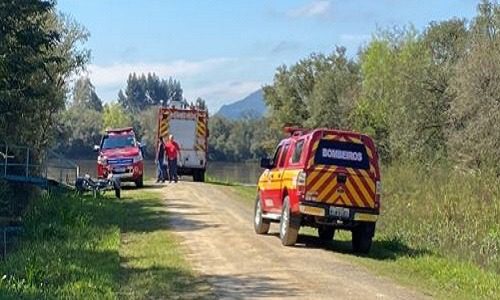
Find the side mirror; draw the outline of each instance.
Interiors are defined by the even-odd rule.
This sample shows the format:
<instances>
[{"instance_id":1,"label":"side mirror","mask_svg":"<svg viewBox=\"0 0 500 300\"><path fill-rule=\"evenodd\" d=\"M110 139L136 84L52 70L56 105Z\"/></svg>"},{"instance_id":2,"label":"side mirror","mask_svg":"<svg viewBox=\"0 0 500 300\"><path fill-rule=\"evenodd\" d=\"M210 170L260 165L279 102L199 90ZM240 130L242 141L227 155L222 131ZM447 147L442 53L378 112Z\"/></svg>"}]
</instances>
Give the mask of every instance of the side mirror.
<instances>
[{"instance_id":1,"label":"side mirror","mask_svg":"<svg viewBox=\"0 0 500 300\"><path fill-rule=\"evenodd\" d=\"M260 164L261 168L269 169L273 168L273 165L271 159L267 158L261 158Z\"/></svg>"},{"instance_id":2,"label":"side mirror","mask_svg":"<svg viewBox=\"0 0 500 300\"><path fill-rule=\"evenodd\" d=\"M100 150L100 146L98 145L94 145L93 151L94 150L96 152L98 152Z\"/></svg>"}]
</instances>

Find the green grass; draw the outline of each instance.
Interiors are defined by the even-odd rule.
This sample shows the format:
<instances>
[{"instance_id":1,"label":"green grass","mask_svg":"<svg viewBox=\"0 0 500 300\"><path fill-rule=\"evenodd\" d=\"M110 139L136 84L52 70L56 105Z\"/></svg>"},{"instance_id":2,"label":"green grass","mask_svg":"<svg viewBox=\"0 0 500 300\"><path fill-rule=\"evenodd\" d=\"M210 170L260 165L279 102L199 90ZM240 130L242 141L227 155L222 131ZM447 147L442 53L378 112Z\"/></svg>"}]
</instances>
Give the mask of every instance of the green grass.
<instances>
[{"instance_id":1,"label":"green grass","mask_svg":"<svg viewBox=\"0 0 500 300\"><path fill-rule=\"evenodd\" d=\"M224 179L222 179L208 175L205 175L205 182L208 183L217 185L230 186L241 186L241 183L240 183L233 181L230 180L226 178Z\"/></svg>"},{"instance_id":2,"label":"green grass","mask_svg":"<svg viewBox=\"0 0 500 300\"><path fill-rule=\"evenodd\" d=\"M382 211L371 252L366 256L356 256L351 253L350 232L340 231L336 233L335 241L324 245L326 249L344 255L347 259L367 267L377 273L391 277L405 285L415 287L438 298L477 299L500 299L500 274L499 261L500 239L500 181L496 177L478 173L461 173L443 168L424 170L411 166L399 166L386 169L383 174L384 191L382 201ZM250 206L255 198L255 187L239 186L233 183L228 188L241 197ZM301 234L316 236L316 230L308 227L301 229Z\"/></svg>"},{"instance_id":3,"label":"green grass","mask_svg":"<svg viewBox=\"0 0 500 300\"><path fill-rule=\"evenodd\" d=\"M33 203L24 219L24 232L15 251L9 254L5 261L0 262L0 296L5 299L19 299L90 298L113 299L119 287L118 275L120 271L120 257L118 252L120 240L120 218L123 214L123 208L117 203L109 199L95 199L67 194L55 194L53 195L44 195Z\"/></svg>"},{"instance_id":4,"label":"green grass","mask_svg":"<svg viewBox=\"0 0 500 300\"><path fill-rule=\"evenodd\" d=\"M123 227L122 242L120 249L123 270L122 275L122 286L120 290L120 298L132 299L185 298L213 298L208 284L194 273L184 258L179 246L179 242L168 229L168 216L165 208L156 191L128 190L125 194L127 198L125 214L126 222Z\"/></svg>"},{"instance_id":5,"label":"green grass","mask_svg":"<svg viewBox=\"0 0 500 300\"><path fill-rule=\"evenodd\" d=\"M198 278L184 259L178 242L168 230L166 213L162 205L161 196L157 190L123 190L122 200L106 197L96 199L69 194L45 195L33 203L24 219L24 233L20 238L16 249L8 255L6 261L0 261L0 299L121 299L168 298L190 295L194 298L205 298L211 296L208 286Z\"/></svg>"}]
</instances>

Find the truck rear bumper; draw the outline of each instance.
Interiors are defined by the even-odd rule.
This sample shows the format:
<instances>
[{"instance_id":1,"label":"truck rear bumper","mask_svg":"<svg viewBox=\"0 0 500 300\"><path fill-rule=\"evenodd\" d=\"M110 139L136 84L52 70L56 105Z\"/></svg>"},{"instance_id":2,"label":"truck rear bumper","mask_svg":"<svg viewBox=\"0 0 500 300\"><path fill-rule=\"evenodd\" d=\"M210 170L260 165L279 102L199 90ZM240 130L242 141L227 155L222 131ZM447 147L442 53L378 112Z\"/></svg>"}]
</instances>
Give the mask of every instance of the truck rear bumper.
<instances>
[{"instance_id":1,"label":"truck rear bumper","mask_svg":"<svg viewBox=\"0 0 500 300\"><path fill-rule=\"evenodd\" d=\"M376 222L378 219L378 213L364 209L353 207L343 207L325 204L321 203L307 202L301 202L299 205L300 214L310 216L319 217L326 222L344 221L345 222L357 221L368 222Z\"/></svg>"}]
</instances>

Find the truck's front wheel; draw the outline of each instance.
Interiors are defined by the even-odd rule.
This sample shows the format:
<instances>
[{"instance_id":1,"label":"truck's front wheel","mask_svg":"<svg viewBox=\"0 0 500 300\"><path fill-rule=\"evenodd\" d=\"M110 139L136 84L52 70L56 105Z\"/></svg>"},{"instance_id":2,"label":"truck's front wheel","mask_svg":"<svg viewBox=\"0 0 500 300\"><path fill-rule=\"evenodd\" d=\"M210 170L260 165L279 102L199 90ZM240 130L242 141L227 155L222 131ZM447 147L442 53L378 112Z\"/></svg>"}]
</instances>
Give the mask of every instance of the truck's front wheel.
<instances>
[{"instance_id":1,"label":"truck's front wheel","mask_svg":"<svg viewBox=\"0 0 500 300\"><path fill-rule=\"evenodd\" d=\"M375 223L369 222L360 222L352 231L352 243L353 251L359 253L369 253L372 243L373 236L375 231Z\"/></svg>"},{"instance_id":2,"label":"truck's front wheel","mask_svg":"<svg viewBox=\"0 0 500 300\"><path fill-rule=\"evenodd\" d=\"M254 229L257 234L267 234L269 230L270 226L270 221L263 218L263 216L262 207L259 195L257 195L254 212Z\"/></svg>"},{"instance_id":3,"label":"truck's front wheel","mask_svg":"<svg viewBox=\"0 0 500 300\"><path fill-rule=\"evenodd\" d=\"M143 187L144 183L143 182L143 177L141 174L140 178L138 178L135 182L136 187L139 188Z\"/></svg>"},{"instance_id":4,"label":"truck's front wheel","mask_svg":"<svg viewBox=\"0 0 500 300\"><path fill-rule=\"evenodd\" d=\"M291 246L295 244L297 240L298 236L298 232L300 227L300 216L294 216L291 212L289 196L288 195L284 198L280 224L280 237L281 241L284 246Z\"/></svg>"}]
</instances>

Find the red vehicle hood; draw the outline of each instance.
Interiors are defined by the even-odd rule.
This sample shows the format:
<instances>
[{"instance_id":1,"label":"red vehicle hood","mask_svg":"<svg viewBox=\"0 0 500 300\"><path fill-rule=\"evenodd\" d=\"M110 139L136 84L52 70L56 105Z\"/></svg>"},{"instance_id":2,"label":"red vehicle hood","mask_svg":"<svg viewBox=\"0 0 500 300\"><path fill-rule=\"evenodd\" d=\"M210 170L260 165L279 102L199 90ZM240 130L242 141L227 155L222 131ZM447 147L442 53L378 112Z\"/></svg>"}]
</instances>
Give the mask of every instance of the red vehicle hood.
<instances>
[{"instance_id":1,"label":"red vehicle hood","mask_svg":"<svg viewBox=\"0 0 500 300\"><path fill-rule=\"evenodd\" d=\"M124 157L133 157L139 155L139 148L135 147L128 147L124 148L108 149L100 151L102 152L100 153L107 158Z\"/></svg>"}]
</instances>

